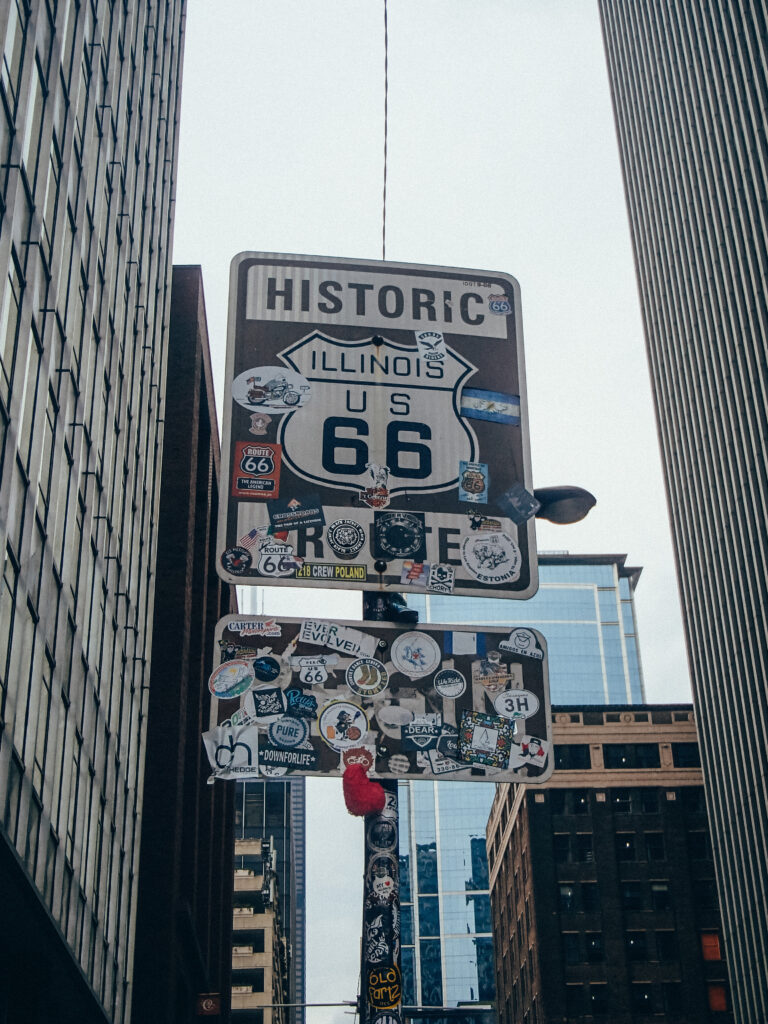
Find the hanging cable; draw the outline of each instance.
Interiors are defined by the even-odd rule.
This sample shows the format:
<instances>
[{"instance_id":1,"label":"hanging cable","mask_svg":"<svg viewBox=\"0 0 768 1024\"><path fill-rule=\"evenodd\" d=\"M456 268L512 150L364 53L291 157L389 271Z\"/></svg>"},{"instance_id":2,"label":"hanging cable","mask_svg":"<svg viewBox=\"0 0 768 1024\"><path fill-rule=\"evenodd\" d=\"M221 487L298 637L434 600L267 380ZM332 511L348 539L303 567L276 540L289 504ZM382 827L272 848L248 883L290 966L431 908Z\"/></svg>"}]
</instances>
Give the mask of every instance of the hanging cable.
<instances>
[{"instance_id":1,"label":"hanging cable","mask_svg":"<svg viewBox=\"0 0 768 1024\"><path fill-rule=\"evenodd\" d=\"M382 219L382 259L386 260L386 208L387 186L387 152L388 130L388 9L387 4L389 0L384 0L384 150L383 173L383 196Z\"/></svg>"}]
</instances>

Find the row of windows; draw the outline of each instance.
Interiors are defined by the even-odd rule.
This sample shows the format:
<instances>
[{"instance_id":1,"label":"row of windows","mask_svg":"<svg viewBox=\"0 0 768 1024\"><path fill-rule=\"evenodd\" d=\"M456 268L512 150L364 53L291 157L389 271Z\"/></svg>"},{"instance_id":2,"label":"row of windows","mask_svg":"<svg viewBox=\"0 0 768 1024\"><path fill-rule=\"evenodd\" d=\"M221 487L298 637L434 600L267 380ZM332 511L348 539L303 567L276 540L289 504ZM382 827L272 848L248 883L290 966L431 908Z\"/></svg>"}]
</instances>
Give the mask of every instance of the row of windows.
<instances>
[{"instance_id":1,"label":"row of windows","mask_svg":"<svg viewBox=\"0 0 768 1024\"><path fill-rule=\"evenodd\" d=\"M618 831L614 837L614 851L616 859L622 862L633 861L663 861L667 859L667 849L664 833L660 831L648 831L640 833L633 831ZM594 838L592 833L563 833L555 832L553 836L553 855L556 863L592 863L595 859ZM704 861L711 860L712 854L709 831L703 830L691 830L686 833L688 857L693 861Z\"/></svg>"},{"instance_id":2,"label":"row of windows","mask_svg":"<svg viewBox=\"0 0 768 1024\"><path fill-rule=\"evenodd\" d=\"M636 981L630 984L630 1004L633 1012L643 1016L666 1013L677 1017L685 1012L683 985L675 981L654 985L647 982ZM623 1006L613 1004L615 997L607 984L595 983L585 984L578 983L566 985L566 1012L569 1018L577 1018L586 1013L596 1017L623 1011ZM709 1010L714 1013L727 1012L729 1003L726 984L720 982L707 984L707 998Z\"/></svg>"},{"instance_id":3,"label":"row of windows","mask_svg":"<svg viewBox=\"0 0 768 1024\"><path fill-rule=\"evenodd\" d=\"M607 743L602 745L603 764L605 768L614 770L631 769L635 770L659 768L661 764L658 743ZM587 770L592 768L590 746L586 744L555 744L555 770ZM671 744L673 765L679 768L691 768L700 767L700 760L698 744L694 742L679 742Z\"/></svg>"},{"instance_id":4,"label":"row of windows","mask_svg":"<svg viewBox=\"0 0 768 1024\"><path fill-rule=\"evenodd\" d=\"M627 961L634 963L651 961L664 962L677 961L679 954L677 933L670 929L652 931L644 930L627 930L624 936L625 953ZM602 963L605 959L605 949L602 931L562 931L562 950L565 963L571 965L582 963ZM719 932L702 932L699 936L702 960L709 962L718 962L722 960L722 954Z\"/></svg>"}]
</instances>

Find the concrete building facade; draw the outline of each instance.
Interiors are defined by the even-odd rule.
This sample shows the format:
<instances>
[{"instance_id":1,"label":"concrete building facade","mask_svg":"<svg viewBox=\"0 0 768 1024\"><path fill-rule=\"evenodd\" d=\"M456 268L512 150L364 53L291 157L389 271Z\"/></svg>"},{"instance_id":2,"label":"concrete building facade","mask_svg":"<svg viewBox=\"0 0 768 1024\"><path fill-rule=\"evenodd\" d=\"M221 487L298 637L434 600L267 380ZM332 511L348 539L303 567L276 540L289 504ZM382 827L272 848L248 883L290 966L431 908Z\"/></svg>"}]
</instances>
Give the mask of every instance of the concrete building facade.
<instances>
[{"instance_id":1,"label":"concrete building facade","mask_svg":"<svg viewBox=\"0 0 768 1024\"><path fill-rule=\"evenodd\" d=\"M641 0L599 0L633 242L671 520L729 956L736 1019L743 1024L763 1024L768 1015L768 691L768 325L766 198L768 178L768 11L765 2L715 2L646 3Z\"/></svg>"},{"instance_id":2,"label":"concrete building facade","mask_svg":"<svg viewBox=\"0 0 768 1024\"><path fill-rule=\"evenodd\" d=\"M690 705L594 707L557 706L553 709L556 770L543 787L498 786L487 830L496 967L497 1002L500 1024L585 1024L603 1021L613 1024L691 1024L731 1024L730 997L695 725Z\"/></svg>"},{"instance_id":3,"label":"concrete building facade","mask_svg":"<svg viewBox=\"0 0 768 1024\"><path fill-rule=\"evenodd\" d=\"M170 270L184 16L184 0L81 0L9 0L0 5L0 540L3 562L0 602L0 875L0 1017L33 1021L126 1021L130 1012L147 709L170 299Z\"/></svg>"}]
</instances>

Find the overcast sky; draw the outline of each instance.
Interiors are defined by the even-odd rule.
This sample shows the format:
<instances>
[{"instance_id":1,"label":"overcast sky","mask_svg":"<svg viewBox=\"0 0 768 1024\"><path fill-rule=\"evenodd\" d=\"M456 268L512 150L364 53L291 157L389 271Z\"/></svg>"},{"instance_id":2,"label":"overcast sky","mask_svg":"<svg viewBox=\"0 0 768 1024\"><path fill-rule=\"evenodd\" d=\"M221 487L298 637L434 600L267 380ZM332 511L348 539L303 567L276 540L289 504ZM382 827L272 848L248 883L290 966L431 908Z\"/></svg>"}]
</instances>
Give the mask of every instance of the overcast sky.
<instances>
[{"instance_id":1,"label":"overcast sky","mask_svg":"<svg viewBox=\"0 0 768 1024\"><path fill-rule=\"evenodd\" d=\"M387 212L387 259L512 273L521 284L534 485L574 483L594 492L599 504L581 525L537 527L539 549L587 553L628 553L628 563L644 567L635 598L647 697L651 702L691 699L674 567L626 213L597 8L595 0L389 0L389 158ZM384 76L383 0L189 0L184 64L174 263L202 264L218 407L222 400L229 262L241 250L381 259ZM346 816L336 782L309 781L309 1000L354 999L358 966L361 828ZM267 594L265 610L299 615L313 597L280 588ZM309 1013L309 1024L347 1020L339 1009ZM358 615L359 595L350 595L349 614Z\"/></svg>"}]
</instances>

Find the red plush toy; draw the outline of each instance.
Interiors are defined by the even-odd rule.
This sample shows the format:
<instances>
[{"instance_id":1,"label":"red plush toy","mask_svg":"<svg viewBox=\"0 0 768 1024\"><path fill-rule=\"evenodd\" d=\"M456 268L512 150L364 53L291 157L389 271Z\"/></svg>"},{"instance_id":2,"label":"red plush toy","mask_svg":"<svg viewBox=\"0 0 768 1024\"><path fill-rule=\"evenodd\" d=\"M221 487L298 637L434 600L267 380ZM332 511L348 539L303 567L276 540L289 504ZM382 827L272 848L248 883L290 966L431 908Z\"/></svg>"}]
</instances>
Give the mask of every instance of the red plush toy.
<instances>
[{"instance_id":1,"label":"red plush toy","mask_svg":"<svg viewBox=\"0 0 768 1024\"><path fill-rule=\"evenodd\" d=\"M362 764L351 764L346 769L342 778L344 798L347 809L351 815L360 816L381 812L385 804L385 792L381 784L368 778L366 770Z\"/></svg>"}]
</instances>

